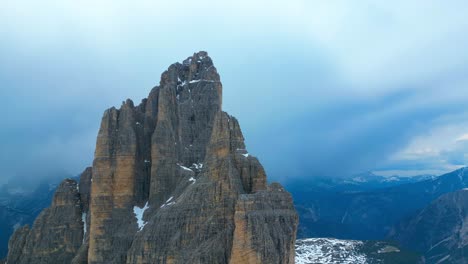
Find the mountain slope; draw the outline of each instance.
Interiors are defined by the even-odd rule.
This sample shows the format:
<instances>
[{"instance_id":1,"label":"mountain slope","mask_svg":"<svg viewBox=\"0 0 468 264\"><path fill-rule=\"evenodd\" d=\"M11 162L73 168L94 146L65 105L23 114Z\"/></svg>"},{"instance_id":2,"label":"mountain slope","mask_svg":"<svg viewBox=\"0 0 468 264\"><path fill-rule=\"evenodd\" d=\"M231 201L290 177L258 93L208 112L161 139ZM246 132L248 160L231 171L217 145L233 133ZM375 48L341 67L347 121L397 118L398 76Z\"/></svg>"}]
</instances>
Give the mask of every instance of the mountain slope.
<instances>
[{"instance_id":1,"label":"mountain slope","mask_svg":"<svg viewBox=\"0 0 468 264\"><path fill-rule=\"evenodd\" d=\"M402 222L396 230L392 233L392 238L398 240L404 245L420 252L424 253L427 263L468 263L468 188L451 193L445 194L434 201L410 219Z\"/></svg>"},{"instance_id":2,"label":"mountain slope","mask_svg":"<svg viewBox=\"0 0 468 264\"><path fill-rule=\"evenodd\" d=\"M265 171L257 159L247 152L238 121L221 110L222 87L218 73L207 53L199 52L180 63L173 64L162 74L160 85L152 89L148 97L136 106L128 98L119 109L111 108L105 111L97 138L93 167L82 174L79 184L72 181L62 183L50 208L44 211L30 230L22 227L11 239L8 260L18 264L35 263L87 263L91 264L122 263L294 263L294 247L298 220L290 195L278 184L267 184ZM63 217L59 211L69 212L65 222L59 222ZM65 226L73 227L69 232L64 230Z\"/></svg>"}]
</instances>

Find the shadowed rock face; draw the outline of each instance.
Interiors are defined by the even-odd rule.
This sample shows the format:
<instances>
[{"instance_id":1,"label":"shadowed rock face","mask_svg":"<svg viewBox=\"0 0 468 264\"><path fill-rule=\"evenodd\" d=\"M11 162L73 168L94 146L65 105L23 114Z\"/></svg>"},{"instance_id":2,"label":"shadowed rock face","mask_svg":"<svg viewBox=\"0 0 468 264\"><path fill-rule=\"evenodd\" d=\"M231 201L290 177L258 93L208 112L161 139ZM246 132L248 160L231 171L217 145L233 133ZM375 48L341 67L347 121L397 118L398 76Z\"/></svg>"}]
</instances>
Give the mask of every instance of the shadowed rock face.
<instances>
[{"instance_id":1,"label":"shadowed rock face","mask_svg":"<svg viewBox=\"0 0 468 264\"><path fill-rule=\"evenodd\" d=\"M51 206L43 211L36 220L31 230L27 227L21 228L15 232L10 241L9 246L9 253L7 259L8 263L26 264L31 263L45 264L50 263L70 263L80 247L83 239L83 232L82 211L79 191L76 181L68 179L63 181L57 189Z\"/></svg>"},{"instance_id":2,"label":"shadowed rock face","mask_svg":"<svg viewBox=\"0 0 468 264\"><path fill-rule=\"evenodd\" d=\"M74 247L72 263L294 263L294 244L298 219L290 196L279 184L267 185L265 172L258 160L246 151L243 137L238 121L221 110L222 100L222 87L218 73L206 52L199 52L180 63L173 64L162 74L160 84L136 107L131 100L124 101L120 109L111 108L104 113L97 139L93 167L83 173L80 181L78 201L81 241ZM31 231L22 228L11 238L10 258L32 254L19 249L30 241L22 233L35 232L35 225Z\"/></svg>"},{"instance_id":3,"label":"shadowed rock face","mask_svg":"<svg viewBox=\"0 0 468 264\"><path fill-rule=\"evenodd\" d=\"M400 241L404 246L416 250L424 255L427 263L468 263L468 189L463 189L458 191L446 194L433 201L432 203L412 217L400 224L392 235L392 239Z\"/></svg>"}]
</instances>

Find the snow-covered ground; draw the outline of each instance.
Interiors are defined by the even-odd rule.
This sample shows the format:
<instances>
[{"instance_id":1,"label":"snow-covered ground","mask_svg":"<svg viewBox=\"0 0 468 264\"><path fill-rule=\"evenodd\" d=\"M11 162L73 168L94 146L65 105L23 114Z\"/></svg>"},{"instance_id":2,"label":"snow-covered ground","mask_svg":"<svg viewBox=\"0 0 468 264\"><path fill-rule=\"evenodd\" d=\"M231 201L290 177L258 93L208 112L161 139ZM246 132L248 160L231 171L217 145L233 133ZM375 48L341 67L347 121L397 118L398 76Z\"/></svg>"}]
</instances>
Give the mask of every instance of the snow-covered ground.
<instances>
[{"instance_id":1,"label":"snow-covered ground","mask_svg":"<svg viewBox=\"0 0 468 264\"><path fill-rule=\"evenodd\" d=\"M341 240L330 238L311 238L307 239L296 240L296 257L295 264L316 264L320 263L327 264L364 264L368 263L366 255L360 252L359 247L363 245L363 241L345 240Z\"/></svg>"}]
</instances>

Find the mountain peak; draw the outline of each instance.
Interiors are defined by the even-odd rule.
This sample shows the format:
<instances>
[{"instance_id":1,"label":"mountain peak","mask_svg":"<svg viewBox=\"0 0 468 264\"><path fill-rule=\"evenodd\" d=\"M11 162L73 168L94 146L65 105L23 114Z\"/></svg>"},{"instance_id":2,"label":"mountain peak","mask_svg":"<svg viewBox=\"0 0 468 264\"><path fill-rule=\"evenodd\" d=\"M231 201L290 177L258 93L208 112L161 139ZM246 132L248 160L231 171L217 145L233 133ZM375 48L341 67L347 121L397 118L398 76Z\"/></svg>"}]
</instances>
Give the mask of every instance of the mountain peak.
<instances>
[{"instance_id":1,"label":"mountain peak","mask_svg":"<svg viewBox=\"0 0 468 264\"><path fill-rule=\"evenodd\" d=\"M161 79L160 86L164 86L170 83L175 83L179 88L188 84L194 84L200 82L220 82L220 78L214 65L212 60L205 51L201 51L194 54L186 59L181 63L178 62L173 64L162 74Z\"/></svg>"},{"instance_id":2,"label":"mountain peak","mask_svg":"<svg viewBox=\"0 0 468 264\"><path fill-rule=\"evenodd\" d=\"M30 259L39 264L44 263L39 260L49 251L55 251L55 257L63 263L219 263L294 263L294 246L298 221L291 197L279 184L268 185L265 171L257 158L249 154L245 148L244 138L237 120L221 110L222 88L219 75L208 53L200 51L180 63L174 63L162 74L160 83L139 106L135 106L131 100L126 100L119 109L111 108L104 112L96 142L95 156L92 168L85 170L79 183L66 181L58 188L69 191L64 197L71 201L76 210L71 219L75 224L73 245L68 243L69 239L66 233L48 234L60 220L53 214L47 217L52 224L49 228L33 227L29 233L65 247L61 249L49 248L28 237L25 239L28 251L22 254L13 256L17 264L30 263ZM15 235L11 244L20 246L22 241L15 241ZM57 203L53 203L50 212L56 212ZM23 252L18 247L10 252Z\"/></svg>"}]
</instances>

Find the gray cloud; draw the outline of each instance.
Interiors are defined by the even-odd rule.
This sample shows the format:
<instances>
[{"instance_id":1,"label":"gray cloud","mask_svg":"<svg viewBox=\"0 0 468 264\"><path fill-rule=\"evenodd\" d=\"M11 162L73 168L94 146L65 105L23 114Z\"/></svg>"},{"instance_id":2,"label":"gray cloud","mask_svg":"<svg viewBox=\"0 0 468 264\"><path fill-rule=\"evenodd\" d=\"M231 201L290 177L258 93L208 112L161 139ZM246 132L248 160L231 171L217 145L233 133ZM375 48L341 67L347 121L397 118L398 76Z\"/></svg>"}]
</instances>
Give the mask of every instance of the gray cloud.
<instances>
[{"instance_id":1,"label":"gray cloud","mask_svg":"<svg viewBox=\"0 0 468 264\"><path fill-rule=\"evenodd\" d=\"M282 180L298 177L350 174L359 170L444 169L449 165L464 162L465 145L442 147L448 139L441 136L430 141L440 141L438 156L421 155L414 159L405 156L393 157L410 145L425 145L414 140L437 127L468 120L464 107L468 98L466 74L468 54L464 50L468 43L466 13L468 6L464 1L427 3L422 1L359 2L263 1L224 3L205 1L189 4L142 2L137 4L87 1L57 4L50 1L5 4L0 11L2 38L0 45L0 90L2 121L0 132L0 179L36 179L59 174L77 174L92 161L95 138L103 110L129 97L139 102L159 80L159 75L170 64L198 50L208 50L221 74L224 87L224 109L239 118L251 153L260 157L273 179ZM457 119L443 118L457 115Z\"/></svg>"}]
</instances>

